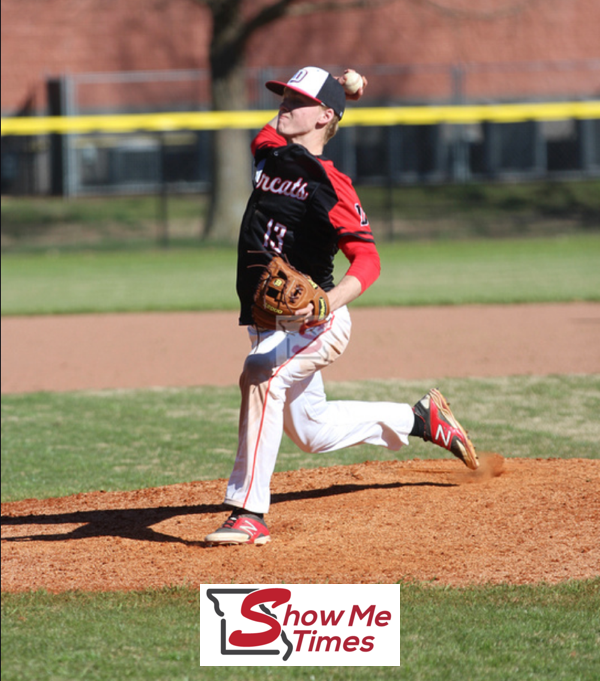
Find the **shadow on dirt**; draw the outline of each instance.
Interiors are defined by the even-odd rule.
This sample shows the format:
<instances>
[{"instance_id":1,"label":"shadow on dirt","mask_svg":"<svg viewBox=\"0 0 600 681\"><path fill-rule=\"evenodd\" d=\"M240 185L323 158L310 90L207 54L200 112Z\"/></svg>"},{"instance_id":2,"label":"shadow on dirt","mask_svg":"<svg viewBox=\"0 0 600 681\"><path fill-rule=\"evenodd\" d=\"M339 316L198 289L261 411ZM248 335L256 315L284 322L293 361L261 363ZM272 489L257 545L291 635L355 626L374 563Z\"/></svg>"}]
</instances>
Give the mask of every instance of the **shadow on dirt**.
<instances>
[{"instance_id":1,"label":"shadow on dirt","mask_svg":"<svg viewBox=\"0 0 600 681\"><path fill-rule=\"evenodd\" d=\"M52 514L41 514L17 516L2 516L1 522L2 526L42 526L79 525L69 532L49 534L31 534L2 538L3 542L21 542L32 541L55 542L104 537L118 537L140 541L181 543L191 546L205 546L204 541L191 541L156 531L152 526L178 516L214 514L231 510L224 504L200 504L194 505L150 508L112 509L80 511ZM325 488L274 494L272 498L272 504L358 493L365 490L382 489L397 489L407 487L454 487L453 483L417 482L408 483L395 482L383 484L353 484L335 485Z\"/></svg>"}]
</instances>

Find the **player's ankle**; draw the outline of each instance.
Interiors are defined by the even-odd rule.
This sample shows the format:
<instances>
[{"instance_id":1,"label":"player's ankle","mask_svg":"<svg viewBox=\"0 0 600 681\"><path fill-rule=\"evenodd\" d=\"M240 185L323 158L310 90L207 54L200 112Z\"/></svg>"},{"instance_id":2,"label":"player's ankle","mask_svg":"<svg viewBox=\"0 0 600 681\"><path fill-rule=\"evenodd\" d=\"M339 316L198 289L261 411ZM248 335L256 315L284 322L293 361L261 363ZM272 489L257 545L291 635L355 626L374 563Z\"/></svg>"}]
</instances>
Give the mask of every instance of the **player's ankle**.
<instances>
[{"instance_id":1,"label":"player's ankle","mask_svg":"<svg viewBox=\"0 0 600 681\"><path fill-rule=\"evenodd\" d=\"M231 512L231 517L237 517L247 515L251 515L257 517L262 520L264 520L264 513L253 512L246 509L240 508L236 508Z\"/></svg>"},{"instance_id":2,"label":"player's ankle","mask_svg":"<svg viewBox=\"0 0 600 681\"><path fill-rule=\"evenodd\" d=\"M418 437L425 440L425 422L422 417L415 413L414 416L414 422L413 427L409 435Z\"/></svg>"}]
</instances>

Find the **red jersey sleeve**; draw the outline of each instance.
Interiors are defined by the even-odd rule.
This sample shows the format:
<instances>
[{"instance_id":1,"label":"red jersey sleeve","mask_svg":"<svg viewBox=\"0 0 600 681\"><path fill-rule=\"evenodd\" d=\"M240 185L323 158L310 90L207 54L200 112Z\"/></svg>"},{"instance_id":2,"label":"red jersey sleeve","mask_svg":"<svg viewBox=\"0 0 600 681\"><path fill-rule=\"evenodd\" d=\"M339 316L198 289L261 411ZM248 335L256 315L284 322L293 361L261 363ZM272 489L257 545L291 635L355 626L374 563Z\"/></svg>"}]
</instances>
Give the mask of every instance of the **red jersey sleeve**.
<instances>
[{"instance_id":1,"label":"red jersey sleeve","mask_svg":"<svg viewBox=\"0 0 600 681\"><path fill-rule=\"evenodd\" d=\"M360 281L363 293L379 277L381 268L379 255L375 245L373 242L360 241L347 236L340 241L340 248L349 261L350 266L346 274L356 277Z\"/></svg>"},{"instance_id":2,"label":"red jersey sleeve","mask_svg":"<svg viewBox=\"0 0 600 681\"><path fill-rule=\"evenodd\" d=\"M287 144L285 138L278 134L275 128L270 124L266 124L259 132L251 143L251 151L253 156L255 156L262 150L284 146Z\"/></svg>"}]
</instances>

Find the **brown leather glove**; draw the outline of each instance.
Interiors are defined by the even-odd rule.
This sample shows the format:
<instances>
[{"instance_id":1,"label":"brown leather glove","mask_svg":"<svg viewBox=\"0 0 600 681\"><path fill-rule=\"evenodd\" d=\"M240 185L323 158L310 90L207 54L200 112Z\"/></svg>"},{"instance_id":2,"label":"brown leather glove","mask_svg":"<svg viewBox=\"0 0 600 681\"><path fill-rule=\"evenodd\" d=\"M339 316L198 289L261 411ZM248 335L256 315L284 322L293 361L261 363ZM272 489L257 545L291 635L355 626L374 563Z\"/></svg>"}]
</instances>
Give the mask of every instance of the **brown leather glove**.
<instances>
[{"instance_id":1,"label":"brown leather glove","mask_svg":"<svg viewBox=\"0 0 600 681\"><path fill-rule=\"evenodd\" d=\"M279 256L275 256L262 274L254 296L253 315L254 321L257 327L277 330L279 322L295 315L296 311L305 308L313 302L314 314L306 323L311 326L324 323L330 311L329 302L326 292L309 277L296 269Z\"/></svg>"}]
</instances>

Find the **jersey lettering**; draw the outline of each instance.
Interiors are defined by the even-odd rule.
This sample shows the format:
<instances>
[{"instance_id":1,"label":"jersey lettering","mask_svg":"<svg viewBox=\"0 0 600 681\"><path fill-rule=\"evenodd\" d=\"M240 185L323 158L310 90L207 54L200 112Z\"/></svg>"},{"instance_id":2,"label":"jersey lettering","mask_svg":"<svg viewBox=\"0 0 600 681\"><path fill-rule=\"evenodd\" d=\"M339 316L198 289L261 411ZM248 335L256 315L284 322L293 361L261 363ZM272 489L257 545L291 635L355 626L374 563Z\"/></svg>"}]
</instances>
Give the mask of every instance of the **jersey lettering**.
<instances>
[{"instance_id":1,"label":"jersey lettering","mask_svg":"<svg viewBox=\"0 0 600 681\"><path fill-rule=\"evenodd\" d=\"M268 223L263 242L265 247L271 249L277 253L282 255L283 249L284 237L287 231L287 227L284 225L271 219Z\"/></svg>"},{"instance_id":2,"label":"jersey lettering","mask_svg":"<svg viewBox=\"0 0 600 681\"><path fill-rule=\"evenodd\" d=\"M369 225L369 222L366 214L360 203L355 203L355 208L360 218L360 225L364 227Z\"/></svg>"},{"instance_id":3,"label":"jersey lettering","mask_svg":"<svg viewBox=\"0 0 600 681\"><path fill-rule=\"evenodd\" d=\"M277 177L271 178L262 171L256 183L256 188L268 192L279 195L283 195L303 201L309 198L307 190L308 183L301 177L294 182Z\"/></svg>"}]
</instances>

